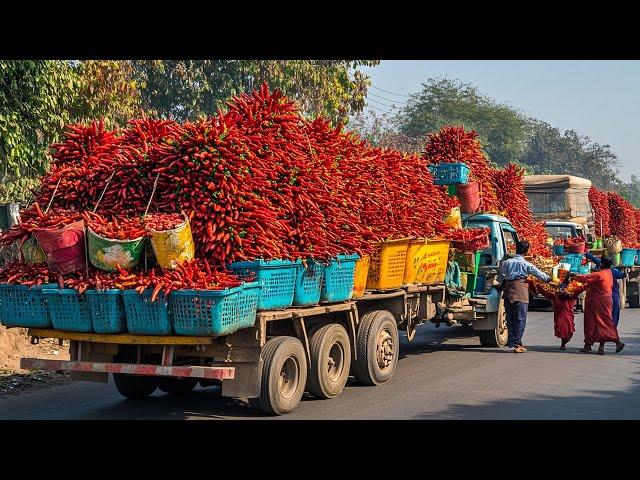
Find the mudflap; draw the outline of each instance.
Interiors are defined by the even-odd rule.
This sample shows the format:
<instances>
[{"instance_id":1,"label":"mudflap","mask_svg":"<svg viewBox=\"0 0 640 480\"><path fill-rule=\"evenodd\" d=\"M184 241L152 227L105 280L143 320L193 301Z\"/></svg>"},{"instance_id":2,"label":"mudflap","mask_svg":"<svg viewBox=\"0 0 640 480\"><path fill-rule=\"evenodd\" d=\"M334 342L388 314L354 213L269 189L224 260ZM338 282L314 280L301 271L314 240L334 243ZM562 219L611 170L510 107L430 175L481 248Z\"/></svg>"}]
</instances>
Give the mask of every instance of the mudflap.
<instances>
[{"instance_id":1,"label":"mudflap","mask_svg":"<svg viewBox=\"0 0 640 480\"><path fill-rule=\"evenodd\" d=\"M242 363L238 362L233 364L235 371L235 378L231 380L224 380L222 383L222 396L241 398L254 398L260 396L262 371L263 365L263 361L260 357L259 361Z\"/></svg>"}]
</instances>

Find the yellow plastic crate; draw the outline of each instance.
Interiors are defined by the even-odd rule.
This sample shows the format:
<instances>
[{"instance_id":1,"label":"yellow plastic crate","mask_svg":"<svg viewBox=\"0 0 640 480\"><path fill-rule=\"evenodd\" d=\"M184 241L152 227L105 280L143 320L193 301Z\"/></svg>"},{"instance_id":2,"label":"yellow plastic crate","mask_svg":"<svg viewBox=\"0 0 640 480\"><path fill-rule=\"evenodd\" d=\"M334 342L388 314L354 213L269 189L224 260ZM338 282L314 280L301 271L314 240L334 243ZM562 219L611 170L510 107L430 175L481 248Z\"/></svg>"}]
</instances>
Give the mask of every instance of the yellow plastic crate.
<instances>
[{"instance_id":1,"label":"yellow plastic crate","mask_svg":"<svg viewBox=\"0 0 640 480\"><path fill-rule=\"evenodd\" d=\"M421 260L425 253L426 239L422 238L421 239L411 240L408 245L405 266L403 283L407 284L416 283L416 279Z\"/></svg>"},{"instance_id":2,"label":"yellow plastic crate","mask_svg":"<svg viewBox=\"0 0 640 480\"><path fill-rule=\"evenodd\" d=\"M407 251L409 243L409 239L401 239L383 242L371 258L366 287L368 289L379 290L383 290L399 288L403 283Z\"/></svg>"},{"instance_id":3,"label":"yellow plastic crate","mask_svg":"<svg viewBox=\"0 0 640 480\"><path fill-rule=\"evenodd\" d=\"M355 271L355 275L354 286L353 290L352 299L359 298L363 296L366 288L368 275L370 266L370 256L364 256L356 262Z\"/></svg>"},{"instance_id":4,"label":"yellow plastic crate","mask_svg":"<svg viewBox=\"0 0 640 480\"><path fill-rule=\"evenodd\" d=\"M439 239L429 239L426 243L420 250L421 255L419 261L416 274L415 282L425 284L439 284L444 283L449 255L450 241Z\"/></svg>"}]
</instances>

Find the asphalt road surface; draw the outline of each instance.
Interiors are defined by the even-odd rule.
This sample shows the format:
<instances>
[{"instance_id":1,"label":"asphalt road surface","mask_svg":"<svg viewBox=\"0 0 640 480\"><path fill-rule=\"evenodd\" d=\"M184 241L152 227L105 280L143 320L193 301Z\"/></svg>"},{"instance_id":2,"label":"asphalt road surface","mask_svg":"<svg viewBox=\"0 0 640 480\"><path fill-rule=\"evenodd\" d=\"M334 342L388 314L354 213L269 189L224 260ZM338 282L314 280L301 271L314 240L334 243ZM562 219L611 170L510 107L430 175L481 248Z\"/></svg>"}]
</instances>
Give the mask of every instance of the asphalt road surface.
<instances>
[{"instance_id":1,"label":"asphalt road surface","mask_svg":"<svg viewBox=\"0 0 640 480\"><path fill-rule=\"evenodd\" d=\"M552 312L530 312L524 340L530 351L519 355L508 349L484 349L471 329L421 326L413 342L403 341L398 368L390 382L380 387L362 387L350 382L340 396L332 400L304 399L296 411L280 419L640 419L640 309L627 309L622 311L619 331L627 347L619 354L613 354L614 345L608 343L606 356L578 353L582 339L582 314L576 314L577 331L567 351L558 351L559 340L554 337ZM75 382L0 399L0 419L240 419L263 418L243 401L221 397L219 388L197 389L185 398L174 397L158 392L142 402L125 401L111 384Z\"/></svg>"}]
</instances>

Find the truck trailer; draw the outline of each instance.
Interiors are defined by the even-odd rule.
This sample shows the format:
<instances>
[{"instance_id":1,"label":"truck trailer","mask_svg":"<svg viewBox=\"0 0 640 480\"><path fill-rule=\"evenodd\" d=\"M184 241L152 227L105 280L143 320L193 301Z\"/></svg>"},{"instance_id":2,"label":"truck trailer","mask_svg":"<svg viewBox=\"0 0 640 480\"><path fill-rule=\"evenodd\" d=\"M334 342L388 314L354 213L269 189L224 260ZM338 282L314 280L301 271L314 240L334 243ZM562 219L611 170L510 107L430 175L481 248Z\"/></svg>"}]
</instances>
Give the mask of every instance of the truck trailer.
<instances>
[{"instance_id":1,"label":"truck trailer","mask_svg":"<svg viewBox=\"0 0 640 480\"><path fill-rule=\"evenodd\" d=\"M117 390L127 399L142 400L158 389L170 393L188 392L198 384L205 386L221 384L223 396L247 398L250 404L266 414L279 415L289 413L297 407L305 390L320 399L334 398L342 392L350 374L362 385L376 386L390 381L396 369L399 355L399 332L404 331L408 340L413 340L418 325L425 323L471 326L484 347L506 346L508 334L505 312L500 292L495 287L498 263L506 253L508 244L517 241L517 233L507 218L491 214L475 214L463 219L467 227L490 227L490 247L482 252L478 276L479 282L473 294L462 297L451 296L445 284L427 285L413 284L386 291L368 291L359 299L343 302L258 312L253 326L222 337L154 336L68 332L46 329L29 329L33 343L42 338L53 338L70 340L70 361L21 358L21 369L70 371L73 379L106 383L111 373Z\"/></svg>"}]
</instances>

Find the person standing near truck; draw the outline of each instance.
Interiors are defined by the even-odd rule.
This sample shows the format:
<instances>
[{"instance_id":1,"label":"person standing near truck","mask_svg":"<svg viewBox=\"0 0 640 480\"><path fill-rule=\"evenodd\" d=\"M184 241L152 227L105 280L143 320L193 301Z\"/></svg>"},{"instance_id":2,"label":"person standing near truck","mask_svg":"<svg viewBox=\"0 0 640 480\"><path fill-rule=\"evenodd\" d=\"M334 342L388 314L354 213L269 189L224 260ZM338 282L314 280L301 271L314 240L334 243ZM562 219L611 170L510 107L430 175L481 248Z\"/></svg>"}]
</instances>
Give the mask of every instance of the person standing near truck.
<instances>
[{"instance_id":1,"label":"person standing near truck","mask_svg":"<svg viewBox=\"0 0 640 480\"><path fill-rule=\"evenodd\" d=\"M616 353L621 352L625 345L619 339L618 332L613 320L613 300L612 291L615 281L611 270L612 262L610 258L603 258L600 264L602 270L586 275L578 275L574 277L577 282L587 284L587 289L584 312L584 323L585 345L581 352L591 352L593 343L599 342L598 355L604 355L604 346L606 342L612 342L616 344Z\"/></svg>"},{"instance_id":2,"label":"person standing near truck","mask_svg":"<svg viewBox=\"0 0 640 480\"><path fill-rule=\"evenodd\" d=\"M516 255L508 257L501 262L499 269L499 280L502 284L504 304L508 328L508 348L514 348L514 353L522 353L528 351L521 341L525 331L529 300L529 291L527 279L531 274L547 284L552 278L524 259L529 250L529 242L524 240L516 244Z\"/></svg>"},{"instance_id":3,"label":"person standing near truck","mask_svg":"<svg viewBox=\"0 0 640 480\"><path fill-rule=\"evenodd\" d=\"M618 280L623 279L624 277L624 273L617 269L609 268L613 277L612 294L612 310L613 322L616 327L616 329L619 322L620 314L620 297ZM598 269L601 269L602 260L588 251L585 255L587 259L594 263Z\"/></svg>"}]
</instances>

